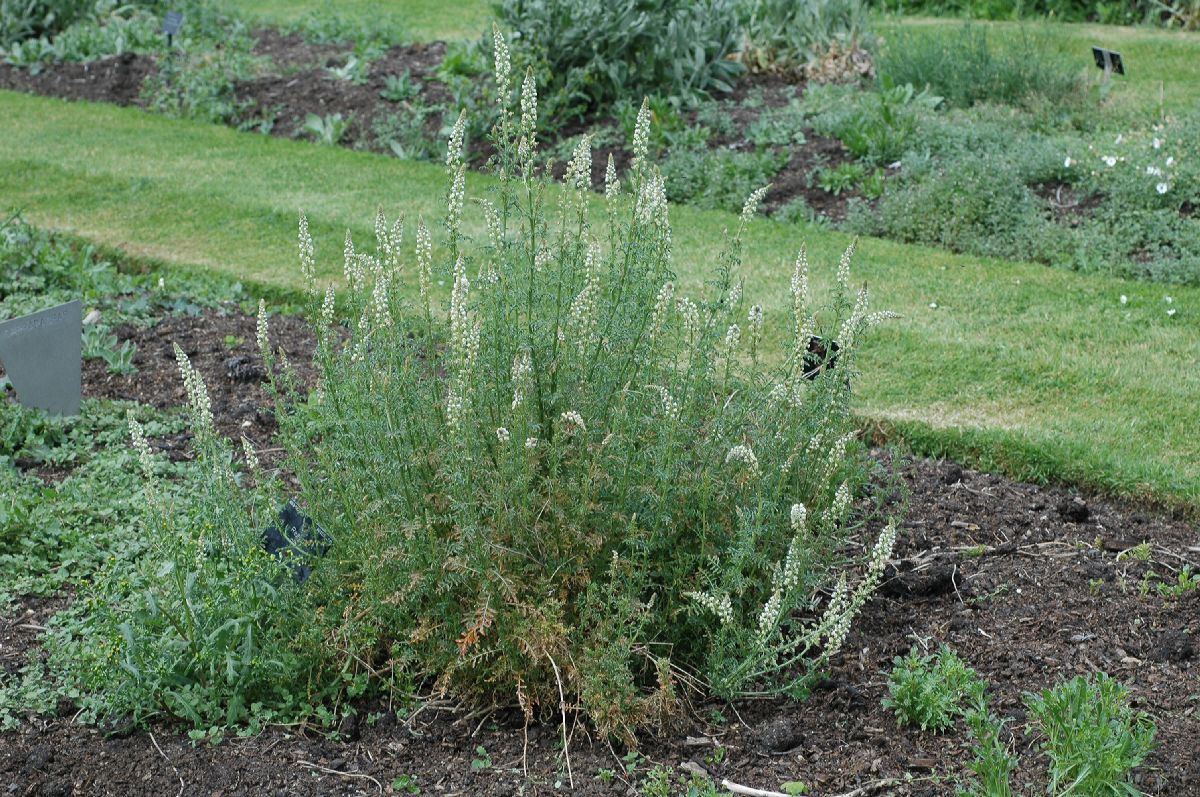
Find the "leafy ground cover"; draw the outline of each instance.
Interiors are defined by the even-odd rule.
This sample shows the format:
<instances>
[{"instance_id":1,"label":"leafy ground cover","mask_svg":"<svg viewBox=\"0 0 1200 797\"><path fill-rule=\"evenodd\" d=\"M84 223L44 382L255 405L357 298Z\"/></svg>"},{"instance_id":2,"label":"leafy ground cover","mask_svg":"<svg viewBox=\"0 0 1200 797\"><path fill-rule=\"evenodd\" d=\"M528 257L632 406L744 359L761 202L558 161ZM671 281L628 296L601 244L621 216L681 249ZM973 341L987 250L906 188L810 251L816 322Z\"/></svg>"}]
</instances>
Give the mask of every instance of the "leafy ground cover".
<instances>
[{"instance_id":1,"label":"leafy ground cover","mask_svg":"<svg viewBox=\"0 0 1200 797\"><path fill-rule=\"evenodd\" d=\"M922 451L971 458L1025 478L1073 481L1127 495L1194 503L1200 483L1194 434L1196 374L1181 366L1195 351L1195 290L1082 275L870 239L860 245L860 275L905 319L883 333L863 366L868 375L859 388L859 412L909 436ZM151 260L282 286L295 285L294 222L297 207L306 210L328 280L347 227L361 237L378 201L408 217L436 218L444 182L441 169L431 165L245 135L220 127L169 120L131 110L4 94L6 150L0 165L0 181L8 201L40 224L66 229ZM813 258L836 259L849 237L815 228L759 220L746 232L747 289L766 297L766 340L777 340L785 298L767 290L806 241ZM681 283L695 287L704 277L690 265L719 247L720 230L736 222L731 214L676 207L672 215L679 241L675 256ZM468 210L463 225L468 235L483 234L482 220ZM478 195L490 183L470 174L467 182Z\"/></svg>"}]
</instances>

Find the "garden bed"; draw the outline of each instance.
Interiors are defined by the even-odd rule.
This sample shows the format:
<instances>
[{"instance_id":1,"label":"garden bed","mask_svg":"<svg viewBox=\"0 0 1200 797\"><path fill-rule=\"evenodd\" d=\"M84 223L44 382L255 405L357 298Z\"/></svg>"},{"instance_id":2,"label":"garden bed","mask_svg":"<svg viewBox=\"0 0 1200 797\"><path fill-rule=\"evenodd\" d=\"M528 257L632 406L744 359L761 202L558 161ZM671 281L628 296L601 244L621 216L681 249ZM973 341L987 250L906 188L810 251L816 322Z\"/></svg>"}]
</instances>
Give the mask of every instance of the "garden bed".
<instances>
[{"instance_id":1,"label":"garden bed","mask_svg":"<svg viewBox=\"0 0 1200 797\"><path fill-rule=\"evenodd\" d=\"M882 780L912 775L915 782L880 788L882 794L941 795L949 787L928 781L933 772L955 773L970 753L962 727L942 736L901 728L880 704L892 658L907 652L915 639L937 639L953 646L993 685L996 712L1014 717L1015 745L1027 763L1038 760L1021 728L1021 693L1099 668L1132 686L1136 707L1152 714L1158 726L1157 748L1134 777L1139 788L1162 797L1185 797L1200 776L1193 743L1200 731L1193 632L1200 620L1200 591L1170 601L1138 590L1145 572L1196 560L1197 532L1190 524L1108 501L1089 499L1087 520L1074 522L1081 512L1067 493L1014 482L926 459L902 466L911 503L898 554L928 575L901 574L868 604L826 679L807 702L770 701L700 705L662 740L647 739L641 752L649 761L702 768L715 778L777 789L782 782L802 780L818 795L836 794ZM175 728L158 727L151 733L117 727L117 734L73 724L70 705L1 737L0 781L17 786L12 794L171 794L185 781L187 794L376 794L401 775L410 775L423 794L503 795L553 793L566 779L557 724L522 727L518 710L473 713L435 701L409 717L378 703L359 706L361 721L343 723L343 742L281 728L214 746L193 744ZM597 773L622 770L621 760L581 725L574 729L570 760L578 794L625 794L650 765L605 784ZM21 660L53 603L33 598L0 624L6 666ZM1154 546L1151 562L1117 561L1118 551L1146 539ZM1025 764L1023 776L1042 777L1044 769Z\"/></svg>"},{"instance_id":2,"label":"garden bed","mask_svg":"<svg viewBox=\"0 0 1200 797\"><path fill-rule=\"evenodd\" d=\"M157 725L147 733L122 724L96 728L74 724L75 708L67 702L0 737L0 781L13 795L120 794L403 794L406 782L426 794L498 795L555 793L573 777L578 795L633 794L655 762L767 789L802 780L817 795L835 795L860 787L882 794L942 796L950 787L932 777L957 774L971 753L962 724L943 736L900 727L881 703L891 662L919 640L949 643L991 684L997 714L1013 717L1014 744L1024 760L1018 780L1029 785L1044 782L1044 766L1023 726L1022 695L1078 674L1105 670L1133 688L1135 707L1151 714L1158 726L1157 747L1133 779L1139 788L1162 797L1190 795L1200 771L1193 752L1200 725L1194 635L1200 626L1200 589L1169 597L1159 594L1185 562L1200 562L1200 535L1193 524L1147 509L1011 481L935 460L903 461L877 449L874 460L902 476L899 485L876 481L874 499L907 502L907 514L886 582L860 615L846 645L808 701L699 702L659 739L645 738L640 758L613 751L581 722L571 727L570 777L561 754L561 727L553 722L525 727L514 706L478 713L432 699L415 710L366 701L339 727L340 740L292 728L270 728L249 738L197 745L176 725ZM267 448L273 427L260 408L269 403L255 375L254 318L228 309L165 317L144 328L118 327L118 338L137 343L136 374L115 376L88 365L84 391L88 398L119 398L166 408L183 401L171 346L177 341L208 381L218 428L231 435L247 434ZM38 648L37 633L66 600L25 597L0 622L0 664L12 673ZM271 327L292 362L305 370L313 337L298 319L275 318ZM187 443L182 439L165 443L174 453Z\"/></svg>"}]
</instances>

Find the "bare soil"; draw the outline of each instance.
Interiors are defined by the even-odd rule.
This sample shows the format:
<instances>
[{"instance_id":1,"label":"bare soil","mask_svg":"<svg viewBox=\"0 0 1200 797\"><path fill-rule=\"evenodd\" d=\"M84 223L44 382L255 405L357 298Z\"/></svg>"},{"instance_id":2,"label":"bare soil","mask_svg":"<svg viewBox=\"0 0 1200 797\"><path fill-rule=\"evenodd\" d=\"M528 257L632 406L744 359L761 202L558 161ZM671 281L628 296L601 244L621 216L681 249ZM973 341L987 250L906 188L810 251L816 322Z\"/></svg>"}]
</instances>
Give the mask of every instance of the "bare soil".
<instances>
[{"instance_id":1,"label":"bare soil","mask_svg":"<svg viewBox=\"0 0 1200 797\"><path fill-rule=\"evenodd\" d=\"M1023 759L1019 781L1035 793L1044 789L1045 763L1037 750L1037 735L1025 732L1022 693L1102 669L1132 687L1136 708L1149 712L1158 724L1157 748L1134 775L1139 789L1159 797L1190 797L1200 781L1200 683L1195 639L1200 630L1200 591L1169 599L1159 594L1151 571L1170 581L1185 563L1200 567L1200 529L1191 521L1130 504L1007 480L942 461L896 459L880 449L873 456L900 475L901 487L876 483L874 500L908 509L887 581L866 607L825 678L805 703L782 699L697 704L660 738L645 738L641 751L649 760L767 789L799 779L817 795L838 795L856 788L887 795L949 795L954 789L933 776L960 773L971 752L962 725L941 736L901 726L881 705L892 660L918 642L953 646L992 684L995 711L1012 718L1013 745ZM6 795L364 795L390 793L393 780L406 775L427 795L634 794L647 768L625 774L616 752L571 716L569 760L561 754L561 726L553 722L524 727L518 710L502 709L485 715L433 700L414 713L397 713L384 703L364 703L333 739L304 729L278 728L216 745L191 742L178 726L93 728L77 725L70 704L0 736L0 789ZM253 318L230 311L166 319L145 330L122 329L119 336L138 342L139 375L112 379L89 368L87 395L128 398L163 407L183 401L169 344L177 340L208 380L220 429L267 439L272 429L258 413L265 400L260 381L230 377L230 358L252 357ZM66 600L28 598L0 622L0 664L12 672L37 648L37 632ZM312 335L299 320L274 321L275 342L299 366L312 350ZM1145 542L1144 561L1129 550ZM226 334L248 341L229 346Z\"/></svg>"}]
</instances>

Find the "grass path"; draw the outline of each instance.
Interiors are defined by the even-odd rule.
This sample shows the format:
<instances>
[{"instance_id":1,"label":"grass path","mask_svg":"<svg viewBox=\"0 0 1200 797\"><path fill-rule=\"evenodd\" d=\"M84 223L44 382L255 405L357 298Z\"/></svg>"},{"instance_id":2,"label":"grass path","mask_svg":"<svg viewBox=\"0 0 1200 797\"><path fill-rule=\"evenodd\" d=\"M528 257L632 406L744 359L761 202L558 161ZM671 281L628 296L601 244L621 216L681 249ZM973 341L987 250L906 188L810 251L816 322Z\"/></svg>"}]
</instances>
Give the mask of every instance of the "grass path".
<instances>
[{"instance_id":1,"label":"grass path","mask_svg":"<svg viewBox=\"0 0 1200 797\"><path fill-rule=\"evenodd\" d=\"M224 0L228 6L248 16L276 23L287 23L329 11L346 20L359 21L365 24L384 24L397 27L418 41L449 40L475 37L486 29L491 13L489 0L339 0L335 3L330 0Z\"/></svg>"},{"instance_id":2,"label":"grass path","mask_svg":"<svg viewBox=\"0 0 1200 797\"><path fill-rule=\"evenodd\" d=\"M905 315L872 337L863 362L859 408L869 418L902 431L922 452L951 454L1023 477L1071 480L1116 493L1200 505L1200 291L1091 276L868 239L860 244L856 277L870 282L878 305ZM340 273L343 232L350 227L361 241L369 241L375 208L438 219L446 186L439 166L236 132L224 127L172 120L139 111L0 92L0 206L22 209L31 222L72 232L138 256L270 284L295 285L295 212L305 209L317 240L319 267L332 280ZM796 249L807 240L818 277L827 282L848 239L839 233L759 220L749 230L745 272L748 299L765 304L769 334L780 335L786 314L788 277ZM735 215L679 207L672 210L677 268L684 291L697 288ZM472 174L468 194L481 197L490 179ZM468 229L479 232L478 213L468 212Z\"/></svg>"}]
</instances>

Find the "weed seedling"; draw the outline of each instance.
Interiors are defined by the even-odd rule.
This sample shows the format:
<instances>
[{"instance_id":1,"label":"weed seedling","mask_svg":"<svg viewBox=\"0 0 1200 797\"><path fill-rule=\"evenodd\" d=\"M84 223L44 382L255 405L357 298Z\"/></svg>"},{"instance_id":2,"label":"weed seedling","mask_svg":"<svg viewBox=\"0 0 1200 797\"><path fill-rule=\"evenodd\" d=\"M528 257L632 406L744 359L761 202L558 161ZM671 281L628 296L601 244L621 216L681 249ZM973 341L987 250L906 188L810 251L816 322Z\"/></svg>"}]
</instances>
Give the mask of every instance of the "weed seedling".
<instances>
[{"instance_id":1,"label":"weed seedling","mask_svg":"<svg viewBox=\"0 0 1200 797\"><path fill-rule=\"evenodd\" d=\"M923 730L944 731L951 727L956 716L961 713L960 703L972 689L981 689L982 683L973 669L969 668L949 647L943 645L936 655L920 655L915 648L905 657L897 657L888 681L889 697L884 699L883 705L894 710L900 723L917 725Z\"/></svg>"},{"instance_id":2,"label":"weed seedling","mask_svg":"<svg viewBox=\"0 0 1200 797\"><path fill-rule=\"evenodd\" d=\"M1156 728L1149 716L1130 707L1130 690L1102 672L1093 678L1078 677L1035 695L1031 693L1024 698L1034 726L1046 737L1041 747L1050 758L1050 792L1119 797L1130 797L1141 793L1129 783L1129 771L1142 761L1151 749Z\"/></svg>"}]
</instances>

